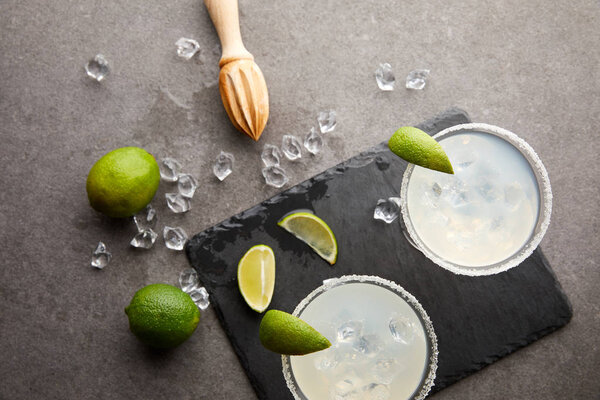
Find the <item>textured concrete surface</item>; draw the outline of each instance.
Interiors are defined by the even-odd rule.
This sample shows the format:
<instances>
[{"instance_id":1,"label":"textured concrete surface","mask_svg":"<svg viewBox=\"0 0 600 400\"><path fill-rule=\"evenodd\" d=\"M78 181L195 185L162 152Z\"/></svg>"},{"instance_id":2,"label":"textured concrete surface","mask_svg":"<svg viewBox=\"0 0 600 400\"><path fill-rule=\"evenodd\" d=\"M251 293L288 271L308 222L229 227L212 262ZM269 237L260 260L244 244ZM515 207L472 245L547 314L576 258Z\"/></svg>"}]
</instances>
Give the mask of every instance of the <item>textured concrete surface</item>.
<instances>
[{"instance_id":1,"label":"textured concrete surface","mask_svg":"<svg viewBox=\"0 0 600 400\"><path fill-rule=\"evenodd\" d=\"M271 117L260 143L252 143L232 128L221 105L216 85L218 57L213 51L218 39L200 0L147 1L3 0L0 4L0 272L0 399L180 398L223 399L256 398L212 310L204 313L199 329L187 343L169 353L150 353L130 334L123 309L137 288L156 282L174 283L187 264L184 254L167 250L160 239L151 251L136 251L127 245L135 231L132 221L114 221L96 214L86 203L85 180L90 166L105 152L124 145L140 145L159 157L173 156L202 184L186 216L168 214L163 198L174 187L162 183L154 203L160 214L159 226L176 223L192 234L277 193L262 182L259 153L264 143L279 143L283 134L306 135L321 109L334 108L340 121L320 156L286 164L292 185L386 138L400 125L414 124L452 105L466 109L474 120L502 126L522 136L538 151L550 174L555 198L552 223L541 245L574 306L574 318L567 327L435 395L434 399L593 399L600 393L599 312L599 205L600 51L600 7L597 1L552 2L503 0L496 2L403 1L399 2L326 0L240 1L242 34L266 77L271 97ZM99 51L113 64L112 74L100 85L84 77L83 64ZM236 171L221 184L210 174L213 160L222 148L236 155ZM379 92L372 73L379 62L391 62L399 81L395 92ZM185 63L176 57L174 43L182 35L199 40L203 58ZM411 69L424 67L432 70L430 82L423 93L403 90L402 79ZM90 253L101 239L113 253L113 262L102 272L89 267Z\"/></svg>"}]
</instances>

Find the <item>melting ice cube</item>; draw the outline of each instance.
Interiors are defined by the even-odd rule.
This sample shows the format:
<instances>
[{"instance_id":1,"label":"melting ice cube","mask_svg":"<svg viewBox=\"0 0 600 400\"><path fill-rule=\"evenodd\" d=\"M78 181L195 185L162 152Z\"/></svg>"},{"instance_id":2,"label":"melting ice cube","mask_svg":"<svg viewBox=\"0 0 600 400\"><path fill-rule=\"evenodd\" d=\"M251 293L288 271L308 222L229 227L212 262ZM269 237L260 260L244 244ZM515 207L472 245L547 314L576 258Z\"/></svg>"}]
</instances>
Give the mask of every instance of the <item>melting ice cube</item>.
<instances>
[{"instance_id":1,"label":"melting ice cube","mask_svg":"<svg viewBox=\"0 0 600 400\"><path fill-rule=\"evenodd\" d=\"M103 269L111 261L112 255L111 253L107 251L105 244L103 242L99 242L97 246L92 255L91 266L99 269Z\"/></svg>"},{"instance_id":2,"label":"melting ice cube","mask_svg":"<svg viewBox=\"0 0 600 400\"><path fill-rule=\"evenodd\" d=\"M505 202L509 209L513 211L517 209L523 200L525 200L525 194L522 187L517 181L508 185L504 189L504 196Z\"/></svg>"},{"instance_id":3,"label":"melting ice cube","mask_svg":"<svg viewBox=\"0 0 600 400\"><path fill-rule=\"evenodd\" d=\"M414 90L422 90L426 86L428 75L429 77L430 70L426 69L418 69L412 71L407 75L406 80L406 88Z\"/></svg>"},{"instance_id":4,"label":"melting ice cube","mask_svg":"<svg viewBox=\"0 0 600 400\"><path fill-rule=\"evenodd\" d=\"M175 44L177 48L177 55L182 58L186 60L190 59L199 51L200 47L199 43L196 40L182 37L178 40Z\"/></svg>"},{"instance_id":5,"label":"melting ice cube","mask_svg":"<svg viewBox=\"0 0 600 400\"><path fill-rule=\"evenodd\" d=\"M335 383L331 390L331 399L340 400L360 399L359 386L360 380L353 374L350 375L346 376Z\"/></svg>"},{"instance_id":6,"label":"melting ice cube","mask_svg":"<svg viewBox=\"0 0 600 400\"><path fill-rule=\"evenodd\" d=\"M350 342L355 340L361 335L362 331L363 325L361 321L349 321L342 324L337 330L337 340L340 342Z\"/></svg>"},{"instance_id":7,"label":"melting ice cube","mask_svg":"<svg viewBox=\"0 0 600 400\"><path fill-rule=\"evenodd\" d=\"M179 227L173 227L165 226L163 230L163 236L165 243L166 247L170 249L179 251L183 249L188 237L184 230Z\"/></svg>"},{"instance_id":8,"label":"melting ice cube","mask_svg":"<svg viewBox=\"0 0 600 400\"><path fill-rule=\"evenodd\" d=\"M98 54L86 64L85 69L87 76L99 82L103 81L108 74L109 76L110 70L109 63L102 54Z\"/></svg>"},{"instance_id":9,"label":"melting ice cube","mask_svg":"<svg viewBox=\"0 0 600 400\"><path fill-rule=\"evenodd\" d=\"M304 147L312 154L316 155L321 151L323 144L323 139L321 135L316 131L314 127L313 127L310 132L306 137L304 141Z\"/></svg>"},{"instance_id":10,"label":"melting ice cube","mask_svg":"<svg viewBox=\"0 0 600 400\"><path fill-rule=\"evenodd\" d=\"M215 163L213 167L213 172L216 177L221 181L222 181L228 176L232 173L235 159L233 154L221 151L217 158Z\"/></svg>"},{"instance_id":11,"label":"melting ice cube","mask_svg":"<svg viewBox=\"0 0 600 400\"><path fill-rule=\"evenodd\" d=\"M360 336L354 345L354 350L360 353L369 357L373 357L377 355L383 348L383 343L380 338L376 335L363 335L365 336Z\"/></svg>"},{"instance_id":12,"label":"melting ice cube","mask_svg":"<svg viewBox=\"0 0 600 400\"><path fill-rule=\"evenodd\" d=\"M373 363L371 368L374 375L378 382L386 384L391 384L395 377L401 370L398 366L398 361L394 358L377 358Z\"/></svg>"},{"instance_id":13,"label":"melting ice cube","mask_svg":"<svg viewBox=\"0 0 600 400\"><path fill-rule=\"evenodd\" d=\"M410 344L414 339L416 329L412 322L408 318L397 316L399 317L392 317L389 322L389 329L393 339L397 342L405 344Z\"/></svg>"},{"instance_id":14,"label":"melting ice cube","mask_svg":"<svg viewBox=\"0 0 600 400\"><path fill-rule=\"evenodd\" d=\"M391 65L388 63L384 63L379 65L379 66L375 72L377 85L383 91L390 91L394 90L395 81L395 77L393 73Z\"/></svg>"},{"instance_id":15,"label":"melting ice cube","mask_svg":"<svg viewBox=\"0 0 600 400\"><path fill-rule=\"evenodd\" d=\"M362 388L363 399L374 400L386 400L391 398L391 394L390 389L387 385L380 383L373 382L367 385Z\"/></svg>"},{"instance_id":16,"label":"melting ice cube","mask_svg":"<svg viewBox=\"0 0 600 400\"><path fill-rule=\"evenodd\" d=\"M338 361L336 359L334 353L325 351L320 354L316 359L315 357L314 364L316 369L322 371L328 371L334 369L338 365Z\"/></svg>"}]
</instances>

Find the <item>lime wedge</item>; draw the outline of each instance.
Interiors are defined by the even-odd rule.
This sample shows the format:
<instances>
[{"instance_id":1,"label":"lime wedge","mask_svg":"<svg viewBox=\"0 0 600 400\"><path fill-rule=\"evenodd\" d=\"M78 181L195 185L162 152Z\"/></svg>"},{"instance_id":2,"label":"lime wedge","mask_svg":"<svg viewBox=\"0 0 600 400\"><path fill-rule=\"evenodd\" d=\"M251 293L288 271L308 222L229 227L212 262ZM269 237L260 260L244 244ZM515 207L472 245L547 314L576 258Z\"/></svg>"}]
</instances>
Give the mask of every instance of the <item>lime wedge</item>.
<instances>
[{"instance_id":1,"label":"lime wedge","mask_svg":"<svg viewBox=\"0 0 600 400\"><path fill-rule=\"evenodd\" d=\"M438 142L422 130L412 127L402 127L395 132L388 142L388 146L393 153L411 163L430 169L450 174L453 174L453 168L445 152Z\"/></svg>"},{"instance_id":2,"label":"lime wedge","mask_svg":"<svg viewBox=\"0 0 600 400\"><path fill-rule=\"evenodd\" d=\"M322 219L311 213L302 211L293 213L286 216L278 222L278 225L309 245L318 255L327 261L332 265L336 262L338 251L337 242L335 236L330 228Z\"/></svg>"},{"instance_id":3,"label":"lime wedge","mask_svg":"<svg viewBox=\"0 0 600 400\"><path fill-rule=\"evenodd\" d=\"M247 304L254 310L260 313L267 309L271 301L274 289L275 279L275 257L273 251L269 246L261 244L254 246L248 250L239 262L237 274L239 290Z\"/></svg>"},{"instance_id":4,"label":"lime wedge","mask_svg":"<svg viewBox=\"0 0 600 400\"><path fill-rule=\"evenodd\" d=\"M264 316L261 322L259 330L259 337L262 344L265 348L276 353L287 355L304 355L329 348L331 344L328 339L303 320L285 312L277 310L269 310Z\"/></svg>"}]
</instances>

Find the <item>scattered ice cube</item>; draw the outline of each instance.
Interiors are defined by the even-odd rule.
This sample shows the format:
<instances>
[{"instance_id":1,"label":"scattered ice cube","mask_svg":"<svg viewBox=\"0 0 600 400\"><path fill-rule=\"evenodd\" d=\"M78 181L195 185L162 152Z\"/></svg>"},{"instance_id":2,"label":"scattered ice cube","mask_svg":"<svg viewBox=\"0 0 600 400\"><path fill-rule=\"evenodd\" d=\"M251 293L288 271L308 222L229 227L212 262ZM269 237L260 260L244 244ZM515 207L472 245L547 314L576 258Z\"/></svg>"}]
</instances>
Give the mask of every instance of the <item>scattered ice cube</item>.
<instances>
[{"instance_id":1,"label":"scattered ice cube","mask_svg":"<svg viewBox=\"0 0 600 400\"><path fill-rule=\"evenodd\" d=\"M137 248L150 249L154 244L158 235L151 229L146 229L141 232L138 232L131 241L130 245Z\"/></svg>"},{"instance_id":2,"label":"scattered ice cube","mask_svg":"<svg viewBox=\"0 0 600 400\"><path fill-rule=\"evenodd\" d=\"M398 216L400 211L400 198L396 197L391 197L387 199L379 199L376 207L374 211L374 219L383 221L389 224L393 222Z\"/></svg>"},{"instance_id":3,"label":"scattered ice cube","mask_svg":"<svg viewBox=\"0 0 600 400\"><path fill-rule=\"evenodd\" d=\"M180 163L176 160L172 158L166 157L168 158L163 158L161 163L163 168L160 168L160 172L161 178L165 181L172 182L176 182L178 178L179 171L182 167Z\"/></svg>"},{"instance_id":4,"label":"scattered ice cube","mask_svg":"<svg viewBox=\"0 0 600 400\"><path fill-rule=\"evenodd\" d=\"M282 140L282 144L281 148L286 157L290 160L295 160L301 158L301 145L299 141L295 136L291 135L284 135Z\"/></svg>"},{"instance_id":5,"label":"scattered ice cube","mask_svg":"<svg viewBox=\"0 0 600 400\"><path fill-rule=\"evenodd\" d=\"M187 234L185 232L182 228L178 227L173 227L165 226L163 230L163 236L165 243L166 247L173 250L183 250L185 244L188 238Z\"/></svg>"},{"instance_id":6,"label":"scattered ice cube","mask_svg":"<svg viewBox=\"0 0 600 400\"><path fill-rule=\"evenodd\" d=\"M177 46L177 55L182 58L186 60L190 59L199 51L200 47L199 43L196 40L182 37L174 44Z\"/></svg>"},{"instance_id":7,"label":"scattered ice cube","mask_svg":"<svg viewBox=\"0 0 600 400\"><path fill-rule=\"evenodd\" d=\"M213 167L213 172L216 177L221 181L222 181L228 176L232 173L235 159L233 154L221 151L219 155L217 156L216 161Z\"/></svg>"},{"instance_id":8,"label":"scattered ice cube","mask_svg":"<svg viewBox=\"0 0 600 400\"><path fill-rule=\"evenodd\" d=\"M363 393L362 399L367 400L385 400L390 399L391 395L390 389L387 385L373 382L367 385L362 388L362 395Z\"/></svg>"},{"instance_id":9,"label":"scattered ice cube","mask_svg":"<svg viewBox=\"0 0 600 400\"><path fill-rule=\"evenodd\" d=\"M430 70L426 69L418 69L412 71L407 75L406 80L406 88L414 90L422 90L426 86L428 75L429 77Z\"/></svg>"},{"instance_id":10,"label":"scattered ice cube","mask_svg":"<svg viewBox=\"0 0 600 400\"><path fill-rule=\"evenodd\" d=\"M88 61L85 66L85 69L87 76L99 82L103 81L108 74L109 76L110 70L109 63L102 54L97 54L94 58Z\"/></svg>"},{"instance_id":11,"label":"scattered ice cube","mask_svg":"<svg viewBox=\"0 0 600 400\"><path fill-rule=\"evenodd\" d=\"M192 299L199 309L204 310L210 305L209 296L207 290L203 287L198 287L193 289L188 293Z\"/></svg>"},{"instance_id":12,"label":"scattered ice cube","mask_svg":"<svg viewBox=\"0 0 600 400\"><path fill-rule=\"evenodd\" d=\"M167 204L170 210L175 213L184 213L189 211L191 207L190 199L185 197L179 193L165 193L165 197L167 201Z\"/></svg>"},{"instance_id":13,"label":"scattered ice cube","mask_svg":"<svg viewBox=\"0 0 600 400\"><path fill-rule=\"evenodd\" d=\"M266 184L278 188L280 188L286 184L289 180L286 174L285 170L278 166L274 165L262 169L262 173L265 180Z\"/></svg>"},{"instance_id":14,"label":"scattered ice cube","mask_svg":"<svg viewBox=\"0 0 600 400\"><path fill-rule=\"evenodd\" d=\"M310 153L314 155L318 154L321 150L323 145L323 140L322 136L318 133L314 127L312 127L310 133L306 137L304 141L304 146Z\"/></svg>"},{"instance_id":15,"label":"scattered ice cube","mask_svg":"<svg viewBox=\"0 0 600 400\"><path fill-rule=\"evenodd\" d=\"M330 132L334 130L337 124L336 113L333 109L328 111L324 111L320 112L317 119L318 119L319 126L321 133L326 133Z\"/></svg>"},{"instance_id":16,"label":"scattered ice cube","mask_svg":"<svg viewBox=\"0 0 600 400\"><path fill-rule=\"evenodd\" d=\"M199 279L196 270L192 268L189 268L183 271L182 271L179 277L179 283L181 288L184 292L188 293L199 286Z\"/></svg>"},{"instance_id":17,"label":"scattered ice cube","mask_svg":"<svg viewBox=\"0 0 600 400\"><path fill-rule=\"evenodd\" d=\"M384 63L379 65L379 66L375 72L377 84L379 88L383 91L390 91L394 90L395 81L395 77L393 73L391 65L388 63Z\"/></svg>"},{"instance_id":18,"label":"scattered ice cube","mask_svg":"<svg viewBox=\"0 0 600 400\"><path fill-rule=\"evenodd\" d=\"M135 225L136 225L138 232L142 232L146 229L152 229L156 226L157 220L157 215L156 210L149 203L143 210L138 213L133 217Z\"/></svg>"},{"instance_id":19,"label":"scattered ice cube","mask_svg":"<svg viewBox=\"0 0 600 400\"><path fill-rule=\"evenodd\" d=\"M178 190L181 195L187 198L191 199L194 195L195 191L197 188L198 184L196 180L192 175L188 174L178 174Z\"/></svg>"},{"instance_id":20,"label":"scattered ice cube","mask_svg":"<svg viewBox=\"0 0 600 400\"><path fill-rule=\"evenodd\" d=\"M412 322L407 318L398 316L390 319L389 324L389 328L393 339L397 342L402 343L407 345L412 343L414 339L416 329Z\"/></svg>"},{"instance_id":21,"label":"scattered ice cube","mask_svg":"<svg viewBox=\"0 0 600 400\"><path fill-rule=\"evenodd\" d=\"M111 253L107 251L105 244L103 242L99 242L97 246L92 255L91 266L99 269L103 269L111 261L112 255Z\"/></svg>"},{"instance_id":22,"label":"scattered ice cube","mask_svg":"<svg viewBox=\"0 0 600 400\"><path fill-rule=\"evenodd\" d=\"M348 321L341 325L337 330L337 341L342 342L349 342L357 340L362 333L363 325L361 321Z\"/></svg>"},{"instance_id":23,"label":"scattered ice cube","mask_svg":"<svg viewBox=\"0 0 600 400\"><path fill-rule=\"evenodd\" d=\"M277 146L270 144L266 144L263 149L261 154L261 158L266 167L272 166L276 166L280 164L280 160L282 155L281 152Z\"/></svg>"}]
</instances>

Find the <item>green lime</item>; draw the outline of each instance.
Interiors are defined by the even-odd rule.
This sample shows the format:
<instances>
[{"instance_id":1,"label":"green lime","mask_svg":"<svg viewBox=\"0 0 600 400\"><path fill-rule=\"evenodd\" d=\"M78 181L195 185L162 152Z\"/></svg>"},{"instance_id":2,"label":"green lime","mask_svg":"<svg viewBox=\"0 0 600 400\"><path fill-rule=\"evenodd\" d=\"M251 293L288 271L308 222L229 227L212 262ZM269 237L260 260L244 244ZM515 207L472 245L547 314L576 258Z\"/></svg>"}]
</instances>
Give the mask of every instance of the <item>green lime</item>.
<instances>
[{"instance_id":1,"label":"green lime","mask_svg":"<svg viewBox=\"0 0 600 400\"><path fill-rule=\"evenodd\" d=\"M336 263L338 252L337 241L333 232L324 220L309 212L296 212L286 216L278 222L278 225L309 245L316 253L332 265Z\"/></svg>"},{"instance_id":2,"label":"green lime","mask_svg":"<svg viewBox=\"0 0 600 400\"><path fill-rule=\"evenodd\" d=\"M269 310L265 314L261 322L259 330L260 341L265 348L276 353L287 355L304 355L329 348L331 345L330 341L306 322L292 315L282 311L276 310Z\"/></svg>"},{"instance_id":3,"label":"green lime","mask_svg":"<svg viewBox=\"0 0 600 400\"><path fill-rule=\"evenodd\" d=\"M260 244L251 247L239 261L237 274L239 290L248 305L255 311L261 313L268 308L272 298L275 284L275 257L273 251L269 246Z\"/></svg>"},{"instance_id":4,"label":"green lime","mask_svg":"<svg viewBox=\"0 0 600 400\"><path fill-rule=\"evenodd\" d=\"M152 200L160 182L160 176L159 167L154 157L143 149L136 147L122 147L107 153L94 164L87 177L86 188L90 205L96 210L111 217L129 217L140 211Z\"/></svg>"},{"instance_id":5,"label":"green lime","mask_svg":"<svg viewBox=\"0 0 600 400\"><path fill-rule=\"evenodd\" d=\"M425 132L415 127L402 127L395 132L388 142L388 146L393 153L411 163L427 168L450 174L454 174L452 166L446 154L440 144Z\"/></svg>"},{"instance_id":6,"label":"green lime","mask_svg":"<svg viewBox=\"0 0 600 400\"><path fill-rule=\"evenodd\" d=\"M155 348L165 349L177 346L189 338L195 330L200 318L200 311L190 296L177 287L165 284L151 284L137 291L125 311L129 319L130 329L133 334L145 344Z\"/></svg>"}]
</instances>

